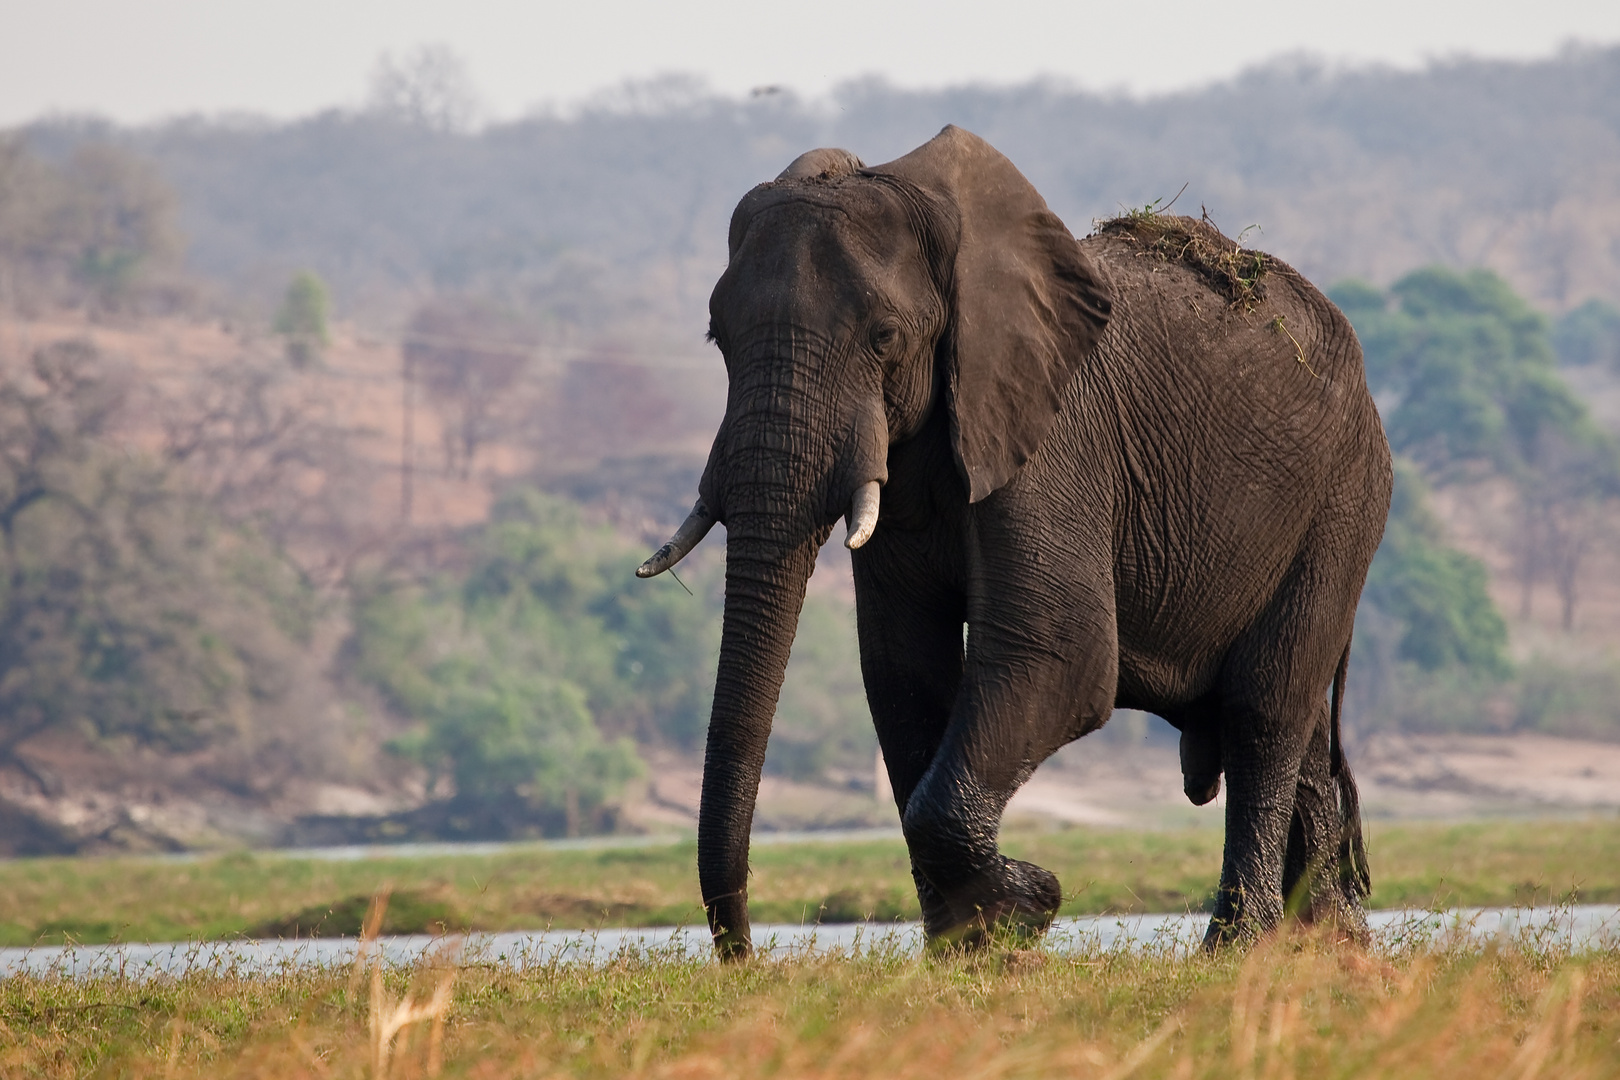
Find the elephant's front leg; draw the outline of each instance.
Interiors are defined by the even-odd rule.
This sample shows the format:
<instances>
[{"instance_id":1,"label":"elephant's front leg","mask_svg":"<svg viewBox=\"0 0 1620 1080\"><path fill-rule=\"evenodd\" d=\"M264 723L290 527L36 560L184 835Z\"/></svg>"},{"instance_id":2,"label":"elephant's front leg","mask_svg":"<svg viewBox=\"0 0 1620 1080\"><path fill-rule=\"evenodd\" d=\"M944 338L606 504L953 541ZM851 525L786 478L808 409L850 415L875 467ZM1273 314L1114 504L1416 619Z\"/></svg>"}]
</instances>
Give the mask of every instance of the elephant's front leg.
<instances>
[{"instance_id":1,"label":"elephant's front leg","mask_svg":"<svg viewBox=\"0 0 1620 1080\"><path fill-rule=\"evenodd\" d=\"M1059 595L1032 596L1019 581L1003 581L990 589L970 620L964 679L939 750L906 804L902 821L924 904L924 926L932 942L978 944L997 926L1038 933L1046 929L1062 901L1059 882L1048 870L1001 855L998 846L999 825L1008 800L1046 756L1079 733L1099 726L1111 711L1116 687L1117 662L1110 593L1100 589L1063 589Z\"/></svg>"},{"instance_id":2,"label":"elephant's front leg","mask_svg":"<svg viewBox=\"0 0 1620 1080\"><path fill-rule=\"evenodd\" d=\"M930 536L891 529L881 531L853 557L860 653L867 698L897 808L904 815L913 792L933 762L945 734L962 679L965 602L960 589L948 581L946 575L929 568ZM938 896L927 881L913 870L924 913L938 909Z\"/></svg>"}]
</instances>

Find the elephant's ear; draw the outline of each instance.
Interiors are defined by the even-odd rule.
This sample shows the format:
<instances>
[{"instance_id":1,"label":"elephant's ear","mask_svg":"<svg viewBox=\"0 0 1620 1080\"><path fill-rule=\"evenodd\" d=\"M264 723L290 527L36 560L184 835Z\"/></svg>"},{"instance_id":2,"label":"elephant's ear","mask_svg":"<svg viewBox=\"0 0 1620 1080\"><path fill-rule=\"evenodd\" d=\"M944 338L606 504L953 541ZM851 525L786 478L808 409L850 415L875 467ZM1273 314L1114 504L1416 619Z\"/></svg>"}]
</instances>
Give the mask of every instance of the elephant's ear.
<instances>
[{"instance_id":1,"label":"elephant's ear","mask_svg":"<svg viewBox=\"0 0 1620 1080\"><path fill-rule=\"evenodd\" d=\"M869 171L915 184L958 213L961 229L952 270L949 389L956 457L968 484L970 501L980 501L1009 481L1045 438L1075 372L1101 336L1111 311L1110 293L1070 232L1013 164L981 138L949 125L932 140L903 157Z\"/></svg>"}]
</instances>

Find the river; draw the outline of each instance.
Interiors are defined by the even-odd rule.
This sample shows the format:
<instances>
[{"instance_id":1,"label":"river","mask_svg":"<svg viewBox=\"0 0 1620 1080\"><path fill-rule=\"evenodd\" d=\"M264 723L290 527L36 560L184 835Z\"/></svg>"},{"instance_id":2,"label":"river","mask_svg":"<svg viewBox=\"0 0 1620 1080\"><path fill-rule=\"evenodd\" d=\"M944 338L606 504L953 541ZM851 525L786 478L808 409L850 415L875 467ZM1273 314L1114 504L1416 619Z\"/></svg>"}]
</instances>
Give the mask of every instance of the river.
<instances>
[{"instance_id":1,"label":"river","mask_svg":"<svg viewBox=\"0 0 1620 1080\"><path fill-rule=\"evenodd\" d=\"M347 966L354 962L359 942L355 938L254 940L0 948L0 978L23 974L76 978L119 977L138 980L201 973L260 976L302 968ZM602 964L631 953L679 962L710 962L712 954L706 930L697 926L474 934L460 940L413 935L380 938L370 946L388 966L409 966L452 949L460 962L501 965L518 971L560 964ZM1406 910L1369 912L1369 920L1378 946L1395 949L1452 944L1480 948L1490 942L1564 951L1620 948L1620 906L1576 905L1559 907L1462 909L1440 912ZM1058 919L1040 947L1061 954L1096 954L1126 951L1187 955L1197 950L1209 918L1204 913L1117 916L1079 916ZM883 952L920 953L923 941L920 923L757 926L752 937L761 951L773 957Z\"/></svg>"}]
</instances>

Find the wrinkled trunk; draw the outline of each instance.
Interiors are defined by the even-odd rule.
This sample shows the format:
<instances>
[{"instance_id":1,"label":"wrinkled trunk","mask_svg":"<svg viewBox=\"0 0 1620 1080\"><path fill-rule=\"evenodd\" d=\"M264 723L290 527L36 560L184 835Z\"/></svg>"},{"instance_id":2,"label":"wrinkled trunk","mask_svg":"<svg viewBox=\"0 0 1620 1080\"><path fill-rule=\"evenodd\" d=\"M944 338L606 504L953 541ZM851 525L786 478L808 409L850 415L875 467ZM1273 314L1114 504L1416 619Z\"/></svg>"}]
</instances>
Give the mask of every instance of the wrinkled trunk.
<instances>
[{"instance_id":1,"label":"wrinkled trunk","mask_svg":"<svg viewBox=\"0 0 1620 1080\"><path fill-rule=\"evenodd\" d=\"M842 401L817 383L825 365L800 333L790 330L763 344L765 362L733 362L744 374L734 377L725 418L700 489L702 499L727 528L726 600L720 659L706 750L698 840L699 877L710 925L722 957L743 957L750 951L747 891L749 837L770 731L808 581L819 549L856 489L868 481L886 479L887 436L880 392L870 402Z\"/></svg>"},{"instance_id":2,"label":"wrinkled trunk","mask_svg":"<svg viewBox=\"0 0 1620 1080\"><path fill-rule=\"evenodd\" d=\"M775 543L755 537L728 535L724 626L712 715L707 738L698 833L698 865L702 892L711 930L722 956L739 958L747 955L750 947L747 890L749 837L768 740L808 579L815 560L818 537Z\"/></svg>"},{"instance_id":3,"label":"wrinkled trunk","mask_svg":"<svg viewBox=\"0 0 1620 1080\"><path fill-rule=\"evenodd\" d=\"M809 577L821 542L829 535L821 520L833 454L820 425L809 418L815 396L802 376L815 366L797 349L789 347L790 359L755 368L769 374L756 382L733 384L728 413L705 479L705 496L719 508L727 529L726 597L721 650L706 749L698 832L698 869L711 930L722 957L744 957L750 949L747 891L749 836L771 727Z\"/></svg>"}]
</instances>

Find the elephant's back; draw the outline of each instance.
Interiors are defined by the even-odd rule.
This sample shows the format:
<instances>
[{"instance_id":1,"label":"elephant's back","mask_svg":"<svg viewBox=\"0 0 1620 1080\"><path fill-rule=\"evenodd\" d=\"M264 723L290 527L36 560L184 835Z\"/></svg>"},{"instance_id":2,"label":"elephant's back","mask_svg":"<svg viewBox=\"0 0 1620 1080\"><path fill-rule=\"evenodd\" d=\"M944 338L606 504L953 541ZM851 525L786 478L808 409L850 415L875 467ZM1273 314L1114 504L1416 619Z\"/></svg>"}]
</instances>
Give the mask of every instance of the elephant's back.
<instances>
[{"instance_id":1,"label":"elephant's back","mask_svg":"<svg viewBox=\"0 0 1620 1080\"><path fill-rule=\"evenodd\" d=\"M1115 460L1113 534L1123 660L1134 642L1153 642L1163 664L1125 662L1127 667L1158 667L1183 673L1165 683L1202 684L1228 642L1255 617L1300 555L1329 524L1343 550L1330 555L1357 590L1382 530L1389 485L1389 451L1365 381L1359 345L1346 319L1317 289L1280 259L1245 250L1203 223L1180 219L1186 227L1145 234L1107 226L1082 244L1114 295L1113 316L1091 364L1074 386L1060 426L1084 432L1102 415L1110 417L1106 445L1092 445L1089 457ZM1052 462L1047 467L1079 473L1087 464ZM1212 250L1232 259L1206 266ZM1188 235L1199 241L1199 250L1187 252Z\"/></svg>"},{"instance_id":2,"label":"elephant's back","mask_svg":"<svg viewBox=\"0 0 1620 1080\"><path fill-rule=\"evenodd\" d=\"M1115 301L1116 338L1141 336L1150 327L1174 331L1187 376L1200 374L1246 390L1261 404L1278 393L1285 397L1322 395L1368 401L1361 351L1347 319L1316 287L1286 262L1267 252L1246 248L1205 221L1181 216L1128 214L1105 222L1080 245L1111 287ZM1220 361L1250 358L1258 367L1230 368ZM1198 360L1215 363L1199 371Z\"/></svg>"},{"instance_id":3,"label":"elephant's back","mask_svg":"<svg viewBox=\"0 0 1620 1080\"><path fill-rule=\"evenodd\" d=\"M1327 460L1362 457L1371 462L1388 450L1366 382L1361 349L1348 320L1317 288L1280 258L1240 246L1205 222L1156 214L1150 218L1121 218L1105 224L1081 244L1113 294L1113 315L1090 370L1092 385L1111 394L1115 406L1149 432L1175 432L1189 441L1187 452L1196 456L1200 445L1217 460L1236 452L1252 459L1257 454L1306 478Z\"/></svg>"}]
</instances>

